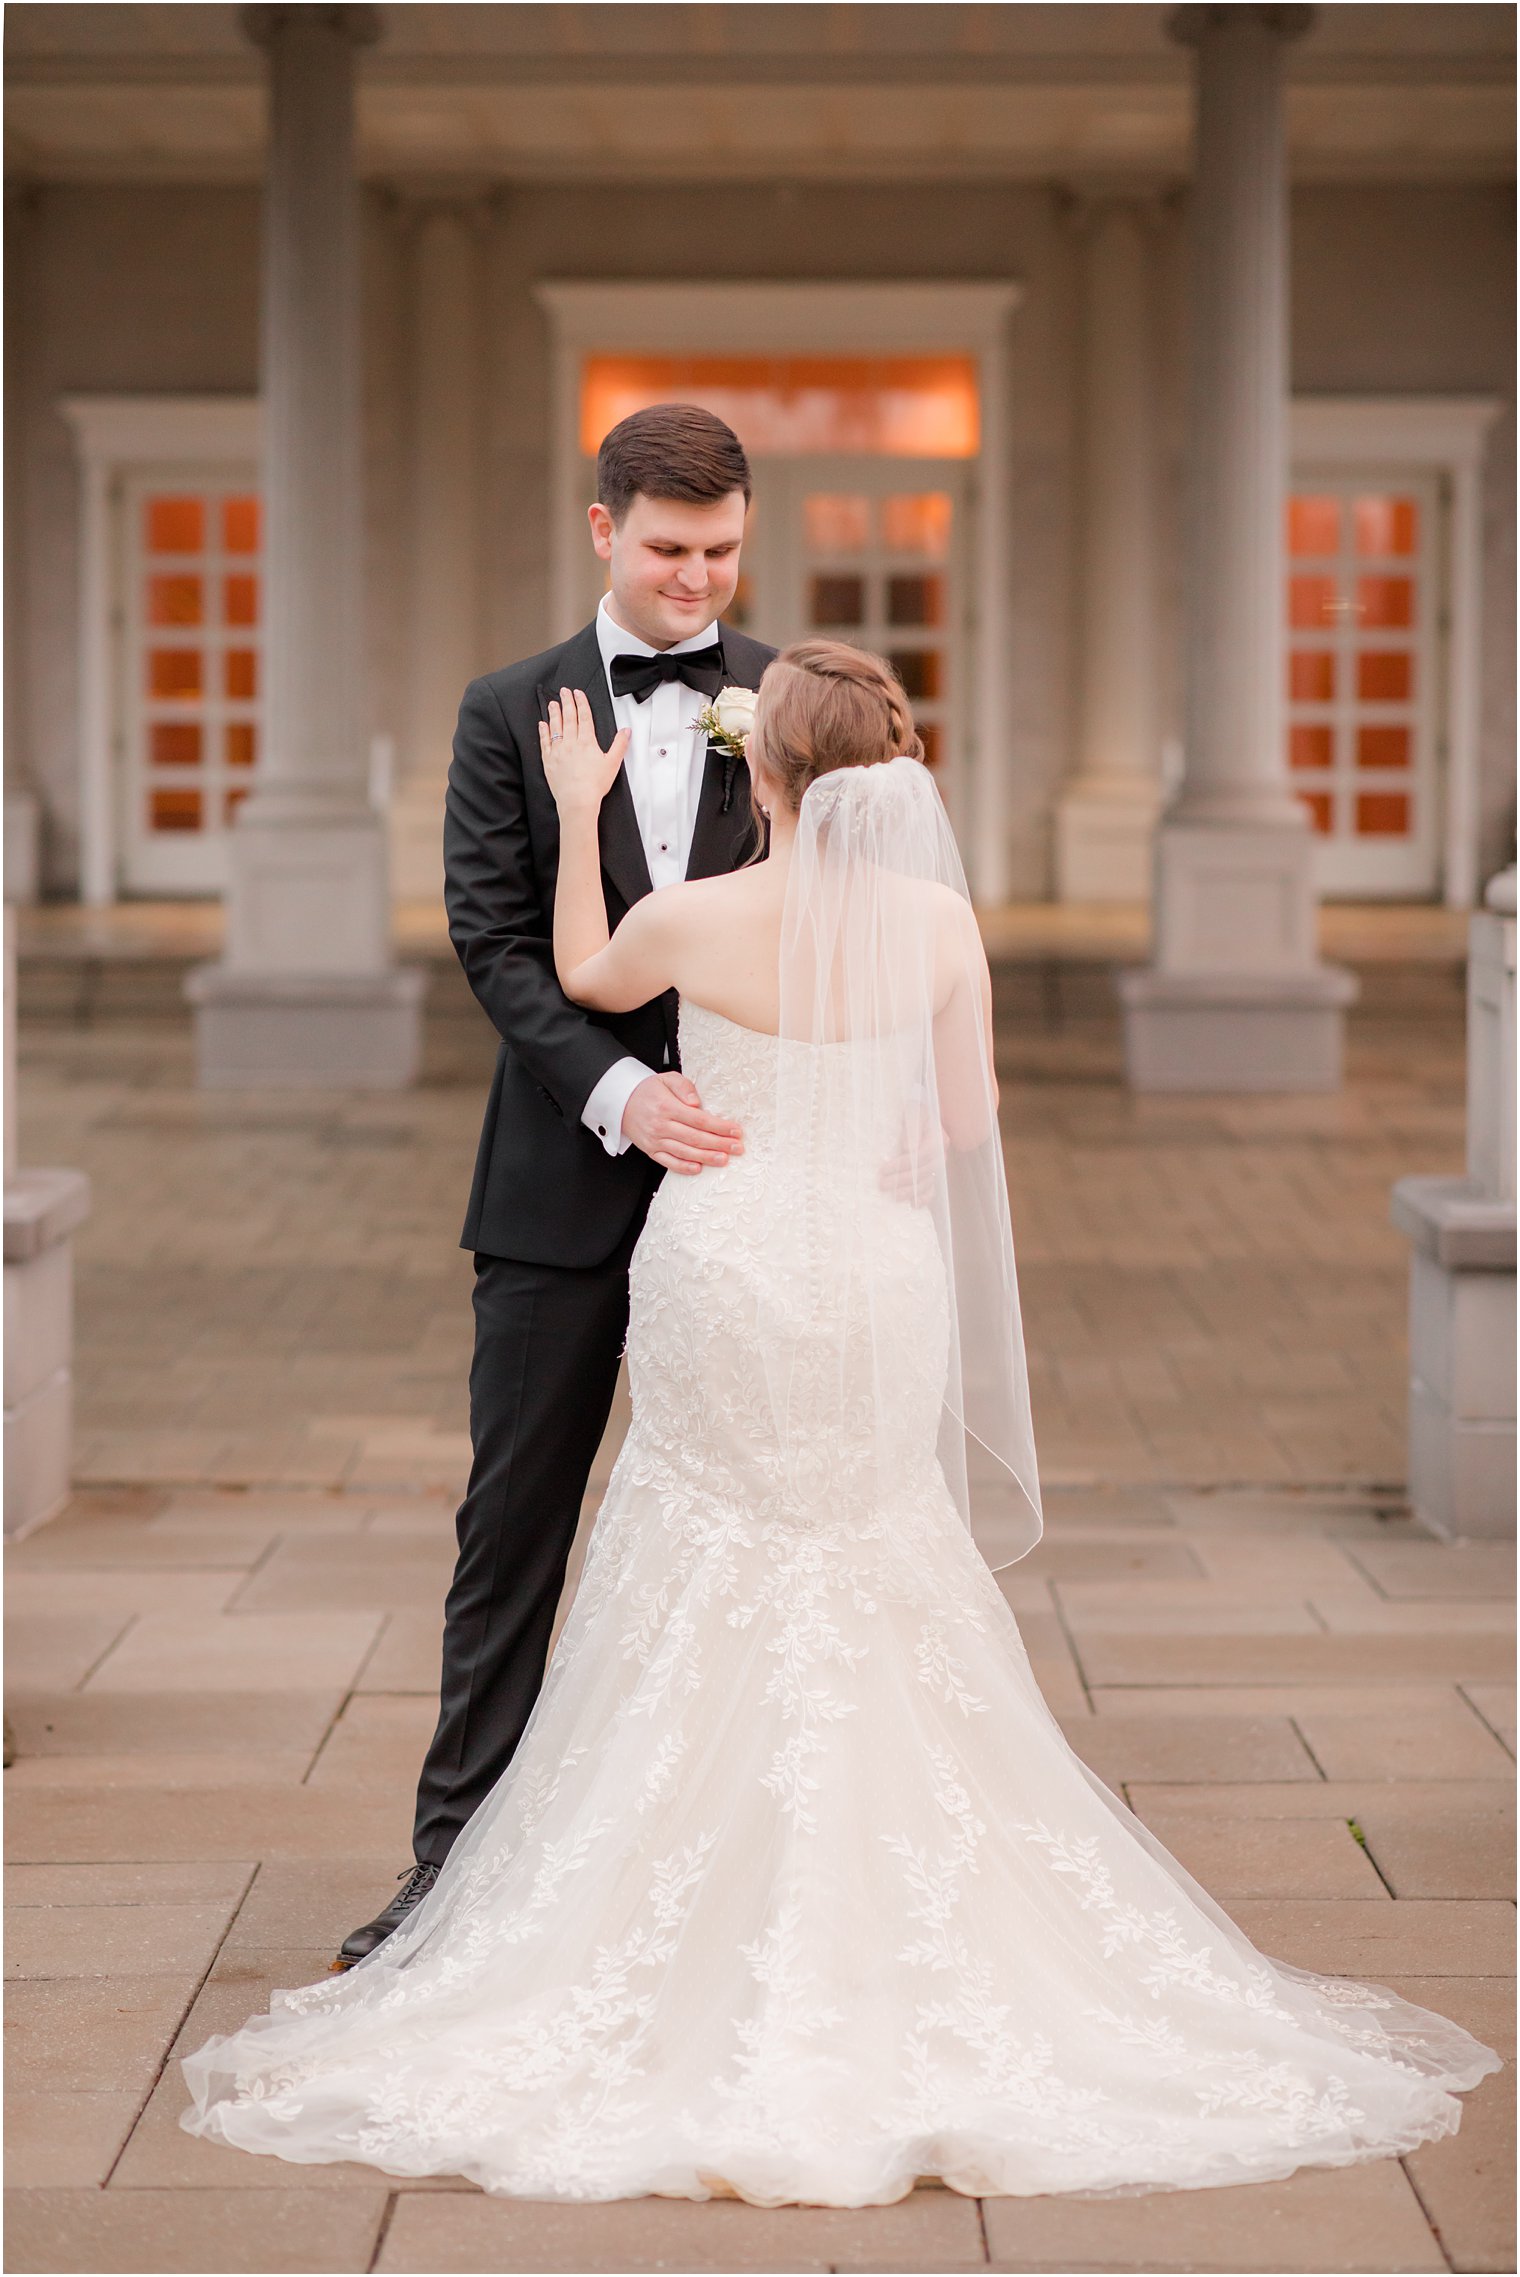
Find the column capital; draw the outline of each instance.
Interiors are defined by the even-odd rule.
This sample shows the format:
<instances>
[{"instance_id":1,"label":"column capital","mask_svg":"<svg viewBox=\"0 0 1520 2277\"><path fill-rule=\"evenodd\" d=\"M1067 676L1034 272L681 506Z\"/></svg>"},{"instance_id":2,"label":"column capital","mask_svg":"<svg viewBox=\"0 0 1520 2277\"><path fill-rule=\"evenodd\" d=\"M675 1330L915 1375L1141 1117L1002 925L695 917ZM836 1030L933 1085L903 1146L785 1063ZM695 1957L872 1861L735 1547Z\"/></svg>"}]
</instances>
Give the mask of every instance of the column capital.
<instances>
[{"instance_id":1,"label":"column capital","mask_svg":"<svg viewBox=\"0 0 1520 2277\"><path fill-rule=\"evenodd\" d=\"M1233 22L1254 21L1286 43L1302 36L1312 25L1318 10L1312 5L1190 4L1173 7L1166 26L1169 36L1184 45L1197 46L1212 32Z\"/></svg>"},{"instance_id":2,"label":"column capital","mask_svg":"<svg viewBox=\"0 0 1520 2277\"><path fill-rule=\"evenodd\" d=\"M304 5L261 4L240 6L238 13L241 30L254 45L269 48L280 35L298 22L341 34L355 47L376 43L382 35L379 6L362 4Z\"/></svg>"}]
</instances>

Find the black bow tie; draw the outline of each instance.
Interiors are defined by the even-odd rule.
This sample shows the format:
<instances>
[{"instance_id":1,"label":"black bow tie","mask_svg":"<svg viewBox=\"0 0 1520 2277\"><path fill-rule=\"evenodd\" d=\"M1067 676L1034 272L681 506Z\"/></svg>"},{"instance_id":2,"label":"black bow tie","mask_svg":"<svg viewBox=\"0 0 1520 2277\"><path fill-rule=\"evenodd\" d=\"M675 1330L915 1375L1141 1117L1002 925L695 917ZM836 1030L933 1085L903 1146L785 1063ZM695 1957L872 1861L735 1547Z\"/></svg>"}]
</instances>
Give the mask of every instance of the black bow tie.
<instances>
[{"instance_id":1,"label":"black bow tie","mask_svg":"<svg viewBox=\"0 0 1520 2277\"><path fill-rule=\"evenodd\" d=\"M647 656L630 654L615 655L610 666L610 682L614 697L631 693L639 703L647 699L658 685L676 680L709 698L716 697L723 684L723 653L721 644L715 643L704 649L679 653L665 652Z\"/></svg>"}]
</instances>

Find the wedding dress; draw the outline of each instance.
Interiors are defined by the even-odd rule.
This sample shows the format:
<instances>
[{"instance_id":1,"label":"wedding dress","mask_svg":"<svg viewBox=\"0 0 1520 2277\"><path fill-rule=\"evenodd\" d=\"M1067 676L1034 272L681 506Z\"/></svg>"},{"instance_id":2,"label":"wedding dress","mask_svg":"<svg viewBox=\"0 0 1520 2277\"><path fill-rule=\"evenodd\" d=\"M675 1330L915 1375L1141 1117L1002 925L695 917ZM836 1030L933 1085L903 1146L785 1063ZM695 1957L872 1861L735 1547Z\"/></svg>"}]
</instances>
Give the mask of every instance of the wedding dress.
<instances>
[{"instance_id":1,"label":"wedding dress","mask_svg":"<svg viewBox=\"0 0 1520 2277\"><path fill-rule=\"evenodd\" d=\"M821 1041L761 1034L688 1001L681 1010L682 1060L707 1106L742 1122L746 1151L721 1171L662 1182L632 1263L628 1352L633 1418L592 1535L579 1588L518 1753L411 1918L350 1974L275 1995L271 2011L186 2059L192 2133L292 2161L361 2160L396 2175L465 2175L492 2192L573 2201L657 2194L856 2206L894 2201L927 2176L968 2194L1100 2193L1233 2184L1400 2153L1457 2127L1457 2100L1499 2061L1461 2028L1383 1991L1268 1961L1069 1748L1039 1692L1009 1606L959 1509L942 1454L954 1291L933 1211L891 1194L880 1177L880 1102L919 1080L899 1030ZM792 1065L852 1071L802 1178L777 1140Z\"/></svg>"}]
</instances>

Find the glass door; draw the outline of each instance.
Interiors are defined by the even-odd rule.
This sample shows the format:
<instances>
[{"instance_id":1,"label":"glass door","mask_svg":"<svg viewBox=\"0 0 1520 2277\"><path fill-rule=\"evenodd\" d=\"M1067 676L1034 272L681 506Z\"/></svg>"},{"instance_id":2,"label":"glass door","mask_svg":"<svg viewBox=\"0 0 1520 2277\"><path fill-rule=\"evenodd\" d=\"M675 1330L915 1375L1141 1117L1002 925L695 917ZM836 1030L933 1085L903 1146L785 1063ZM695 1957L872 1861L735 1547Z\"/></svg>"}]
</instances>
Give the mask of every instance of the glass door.
<instances>
[{"instance_id":1,"label":"glass door","mask_svg":"<svg viewBox=\"0 0 1520 2277\"><path fill-rule=\"evenodd\" d=\"M121 801L121 884L128 893L217 894L225 886L225 834L231 816L250 785L261 735L262 599L260 505L252 470L218 469L201 480L130 474L121 490L119 705L116 741Z\"/></svg>"},{"instance_id":2,"label":"glass door","mask_svg":"<svg viewBox=\"0 0 1520 2277\"><path fill-rule=\"evenodd\" d=\"M1439 524L1441 500L1437 476L1400 473L1382 484L1373 472L1298 471L1287 507L1287 752L1293 787L1308 808L1316 837L1316 884L1328 895L1421 897L1438 891L1441 849Z\"/></svg>"}]
</instances>

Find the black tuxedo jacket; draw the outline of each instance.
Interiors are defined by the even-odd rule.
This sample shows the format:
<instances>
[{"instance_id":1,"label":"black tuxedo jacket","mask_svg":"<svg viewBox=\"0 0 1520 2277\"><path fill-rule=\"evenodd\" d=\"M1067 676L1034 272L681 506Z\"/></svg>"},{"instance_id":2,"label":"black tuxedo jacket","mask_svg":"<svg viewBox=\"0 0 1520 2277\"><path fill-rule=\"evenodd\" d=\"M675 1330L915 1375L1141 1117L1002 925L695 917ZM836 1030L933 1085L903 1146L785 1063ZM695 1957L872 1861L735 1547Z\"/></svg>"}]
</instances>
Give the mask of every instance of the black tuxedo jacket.
<instances>
[{"instance_id":1,"label":"black tuxedo jacket","mask_svg":"<svg viewBox=\"0 0 1520 2277\"><path fill-rule=\"evenodd\" d=\"M530 1263L588 1267L607 1259L663 1173L635 1147L613 1158L579 1118L605 1071L628 1054L655 1068L678 1065L674 992L623 1015L597 1015L571 1004L557 983L552 950L552 917L559 848L557 812L542 769L537 726L563 685L586 692L604 749L617 727L594 623L565 643L471 682L462 700L448 781L444 826L445 894L451 938L473 992L502 1037L484 1119L461 1246ZM755 846L749 780L742 761L729 769L729 803L724 807L725 756L709 746L686 875L712 877L739 866ZM628 781L621 771L601 808L599 828L604 890L610 927L652 887ZM755 687L774 650L721 626L725 683Z\"/></svg>"}]
</instances>

